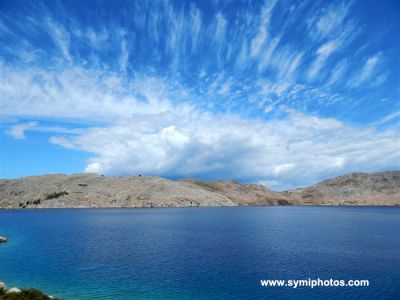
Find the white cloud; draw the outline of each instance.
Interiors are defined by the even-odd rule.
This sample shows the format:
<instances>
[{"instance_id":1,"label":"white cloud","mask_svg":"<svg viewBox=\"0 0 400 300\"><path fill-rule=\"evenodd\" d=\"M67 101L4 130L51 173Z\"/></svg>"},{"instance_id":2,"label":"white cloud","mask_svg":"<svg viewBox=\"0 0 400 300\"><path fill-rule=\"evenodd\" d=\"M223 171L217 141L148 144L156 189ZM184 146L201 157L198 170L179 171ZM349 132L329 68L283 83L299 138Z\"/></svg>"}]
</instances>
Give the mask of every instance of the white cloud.
<instances>
[{"instance_id":1,"label":"white cloud","mask_svg":"<svg viewBox=\"0 0 400 300\"><path fill-rule=\"evenodd\" d=\"M308 74L308 78L310 79L314 79L315 77L320 71L324 66L324 65L331 54L336 50L337 46L337 45L336 41L331 41L324 44L318 48L316 52L317 56L316 60L314 62L309 70Z\"/></svg>"},{"instance_id":2,"label":"white cloud","mask_svg":"<svg viewBox=\"0 0 400 300\"><path fill-rule=\"evenodd\" d=\"M344 21L348 15L349 10L352 4L351 1L344 1L338 5L335 3L331 4L327 9L325 6L318 12L313 12L313 16L308 20L308 24L309 30L311 36L316 39L331 38L335 35L340 34L340 31L343 31L344 27L349 24Z\"/></svg>"},{"instance_id":3,"label":"white cloud","mask_svg":"<svg viewBox=\"0 0 400 300\"><path fill-rule=\"evenodd\" d=\"M54 42L59 48L64 58L65 59L70 62L72 61L72 58L69 51L70 45L70 34L66 31L64 27L56 23L51 19L47 19L48 31Z\"/></svg>"},{"instance_id":4,"label":"white cloud","mask_svg":"<svg viewBox=\"0 0 400 300\"><path fill-rule=\"evenodd\" d=\"M373 171L392 167L400 158L398 148L399 132L387 130L380 133L373 130L353 127L336 120L309 115L287 109L280 114L287 114L284 119L256 120L246 120L236 115L210 113L192 104L197 98L190 90L169 79L135 75L131 81L111 72L73 68L50 71L39 69L14 70L2 68L0 92L2 96L0 103L0 117L12 117L60 119L84 122L89 128L59 131L50 139L52 143L80 151L92 152L92 157L85 170L108 174L147 174L180 177L235 178L254 182L279 181L282 187L297 186L316 181L320 179L350 171ZM296 90L283 80L280 84L262 84L266 94L289 95ZM224 90L225 79L222 75L210 85L216 84L215 91ZM15 136L23 137L26 126L13 131ZM29 123L31 129L37 123ZM289 64L284 70L290 72ZM50 128L46 131L58 131ZM102 127L96 124L102 122Z\"/></svg>"},{"instance_id":5,"label":"white cloud","mask_svg":"<svg viewBox=\"0 0 400 300\"><path fill-rule=\"evenodd\" d=\"M343 59L334 67L328 80L329 85L330 84L334 84L343 79L343 77L348 67L348 64L346 59Z\"/></svg>"},{"instance_id":6,"label":"white cloud","mask_svg":"<svg viewBox=\"0 0 400 300\"><path fill-rule=\"evenodd\" d=\"M227 26L227 22L224 16L220 13L218 13L215 17L215 24L214 31L215 29L214 38L217 43L221 43L223 41L225 34L225 33Z\"/></svg>"},{"instance_id":7,"label":"white cloud","mask_svg":"<svg viewBox=\"0 0 400 300\"><path fill-rule=\"evenodd\" d=\"M396 111L386 116L379 121L373 124L375 125L375 126L384 124L390 122L394 121L392 120L400 119L400 111Z\"/></svg>"},{"instance_id":8,"label":"white cloud","mask_svg":"<svg viewBox=\"0 0 400 300\"><path fill-rule=\"evenodd\" d=\"M267 114L273 111L274 110L274 106L272 105L267 105L266 107L265 105L264 112L266 114Z\"/></svg>"},{"instance_id":9,"label":"white cloud","mask_svg":"<svg viewBox=\"0 0 400 300\"><path fill-rule=\"evenodd\" d=\"M37 126L38 123L36 121L32 121L32 122L25 123L12 126L8 132L7 130L7 134L8 134L14 138L17 139L24 139L26 138L25 133L25 131L31 129L36 126Z\"/></svg>"},{"instance_id":10,"label":"white cloud","mask_svg":"<svg viewBox=\"0 0 400 300\"><path fill-rule=\"evenodd\" d=\"M361 72L361 76L363 80L364 80L370 77L375 67L378 63L380 59L378 54L368 58Z\"/></svg>"},{"instance_id":11,"label":"white cloud","mask_svg":"<svg viewBox=\"0 0 400 300\"><path fill-rule=\"evenodd\" d=\"M316 58L310 67L307 75L308 79L313 80L322 72L328 60L334 52L344 51L347 46L360 34L360 25L357 24L357 21L350 13L353 1L344 1L341 3L333 3L327 7L323 6L317 6L318 10L312 10L313 14L307 21L309 33L314 42L323 42L322 46L317 49ZM345 66L342 64L333 71L334 74L328 79L328 83L330 84L334 83L345 70Z\"/></svg>"},{"instance_id":12,"label":"white cloud","mask_svg":"<svg viewBox=\"0 0 400 300\"><path fill-rule=\"evenodd\" d=\"M129 52L126 40L124 38L121 43L121 54L119 64L120 62L120 69L122 72L126 72L128 66L129 58Z\"/></svg>"},{"instance_id":13,"label":"white cloud","mask_svg":"<svg viewBox=\"0 0 400 300\"><path fill-rule=\"evenodd\" d=\"M397 142L400 137L398 133L391 131L379 133L371 129L363 129L350 126L336 120L307 115L293 110L287 110L287 119L264 121L247 121L231 115L215 115L195 110L183 112L176 106L170 113L159 114L156 119L151 115L140 115L136 121L126 121L103 127L95 127L85 130L79 135L72 137L54 136L50 142L73 149L87 151L94 154L85 171L106 174L147 174L180 177L235 178L256 182L280 179L281 187L297 186L320 179L350 171L368 171L393 167L393 162L400 159Z\"/></svg>"},{"instance_id":14,"label":"white cloud","mask_svg":"<svg viewBox=\"0 0 400 300\"><path fill-rule=\"evenodd\" d=\"M218 92L219 94L224 95L228 95L230 92L233 84L233 80L234 79L230 78L223 83L222 84Z\"/></svg>"},{"instance_id":15,"label":"white cloud","mask_svg":"<svg viewBox=\"0 0 400 300\"><path fill-rule=\"evenodd\" d=\"M255 182L280 182L280 187L298 186L331 176L351 171L373 171L394 167L400 156L398 149L399 133L391 130L377 132L373 129L353 127L337 120L304 114L295 110L285 109L279 113L287 116L276 120L271 112L269 120L247 120L236 115L207 112L191 103L197 102L197 95L171 79L142 76L137 75L131 80L124 79L112 72L71 68L48 71L41 69L7 69L3 65L0 74L1 86L0 117L42 118L84 122L85 128L68 129L56 127L39 127L35 122L9 130L17 137L23 137L25 129L54 133L51 142L69 148L91 153L92 157L85 170L108 174L147 174L180 177L234 178ZM315 93L307 94L305 89L283 81L277 83L260 82L260 97L277 97L276 101L286 97L290 99L300 93L307 98L315 98ZM235 84L221 75L210 83L215 93L226 90L224 83ZM260 109L272 112L279 109L278 103L266 101ZM290 72L290 65L284 66L285 72Z\"/></svg>"},{"instance_id":16,"label":"white cloud","mask_svg":"<svg viewBox=\"0 0 400 300\"><path fill-rule=\"evenodd\" d=\"M261 72L262 71L266 69L270 63L274 53L277 48L280 41L280 38L273 38L268 45L267 49L260 54L260 58L258 66L258 68Z\"/></svg>"},{"instance_id":17,"label":"white cloud","mask_svg":"<svg viewBox=\"0 0 400 300\"><path fill-rule=\"evenodd\" d=\"M349 86L354 87L356 87L360 85L366 81L371 78L372 75L375 71L377 67L380 63L382 59L381 57L381 53L379 53L374 55L367 58L365 63L361 70L360 70L354 75L353 79L349 81Z\"/></svg>"},{"instance_id":18,"label":"white cloud","mask_svg":"<svg viewBox=\"0 0 400 300\"><path fill-rule=\"evenodd\" d=\"M276 1L266 1L263 7L262 7L259 19L259 28L257 34L251 41L251 56L253 57L257 57L264 45L268 38L268 33L270 21L271 21L272 13L276 3Z\"/></svg>"},{"instance_id":19,"label":"white cloud","mask_svg":"<svg viewBox=\"0 0 400 300\"><path fill-rule=\"evenodd\" d=\"M279 51L275 51L273 58L273 65L277 73L277 77L281 80L294 81L294 75L298 69L302 61L303 53L295 49L288 47L284 47Z\"/></svg>"},{"instance_id":20,"label":"white cloud","mask_svg":"<svg viewBox=\"0 0 400 300\"><path fill-rule=\"evenodd\" d=\"M199 36L201 32L202 24L202 20L201 15L199 10L193 6L194 7L191 7L190 13L191 25L192 25L190 34L192 39L191 42L191 52L194 53L197 51L199 40Z\"/></svg>"},{"instance_id":21,"label":"white cloud","mask_svg":"<svg viewBox=\"0 0 400 300\"><path fill-rule=\"evenodd\" d=\"M4 67L0 71L0 92L1 96L0 107L0 115L7 117L39 117L63 119L74 119L92 122L96 121L107 122L120 119L131 118L138 114L156 114L169 111L173 108L169 99L182 100L185 96L185 90L172 81L166 81L152 77L137 76L135 80L127 82L122 78L113 73L94 70L86 70L78 67L48 71L43 69L34 68L21 70L17 70ZM181 104L181 110L190 109L190 104Z\"/></svg>"},{"instance_id":22,"label":"white cloud","mask_svg":"<svg viewBox=\"0 0 400 300\"><path fill-rule=\"evenodd\" d=\"M283 96L286 91L292 86L289 82L285 81L274 82L268 81L260 80L258 84L260 85L261 89L260 93L265 97L276 94L279 97Z\"/></svg>"}]
</instances>

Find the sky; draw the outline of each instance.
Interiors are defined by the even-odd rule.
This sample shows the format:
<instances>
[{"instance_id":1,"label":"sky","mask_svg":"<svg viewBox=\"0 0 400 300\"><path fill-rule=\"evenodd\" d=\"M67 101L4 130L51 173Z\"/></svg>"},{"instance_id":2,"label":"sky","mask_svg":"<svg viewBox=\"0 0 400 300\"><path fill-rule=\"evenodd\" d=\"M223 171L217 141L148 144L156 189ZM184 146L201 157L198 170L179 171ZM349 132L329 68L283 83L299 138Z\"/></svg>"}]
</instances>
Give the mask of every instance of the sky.
<instances>
[{"instance_id":1,"label":"sky","mask_svg":"<svg viewBox=\"0 0 400 300\"><path fill-rule=\"evenodd\" d=\"M400 49L399 40L400 0L321 1L293 0L247 1L212 0L200 1L94 1L34 1L0 0L0 178L12 178L50 173L67 173L91 172L107 175L155 175L173 179L187 177L205 180L235 179L245 183L258 183L277 190L296 188L350 172L375 172L400 168Z\"/></svg>"}]
</instances>

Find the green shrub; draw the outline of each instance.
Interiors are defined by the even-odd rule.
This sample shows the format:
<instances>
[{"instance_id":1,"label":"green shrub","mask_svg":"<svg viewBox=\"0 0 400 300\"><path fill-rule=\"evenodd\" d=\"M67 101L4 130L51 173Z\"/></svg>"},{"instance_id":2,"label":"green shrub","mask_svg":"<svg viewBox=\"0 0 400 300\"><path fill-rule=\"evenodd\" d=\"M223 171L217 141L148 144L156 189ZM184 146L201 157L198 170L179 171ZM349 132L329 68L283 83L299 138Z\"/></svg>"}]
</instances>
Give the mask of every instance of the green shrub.
<instances>
[{"instance_id":1,"label":"green shrub","mask_svg":"<svg viewBox=\"0 0 400 300\"><path fill-rule=\"evenodd\" d=\"M65 195L68 195L68 192L64 191L59 191L61 192L54 192L50 194L48 194L45 198L46 200L58 198Z\"/></svg>"},{"instance_id":2,"label":"green shrub","mask_svg":"<svg viewBox=\"0 0 400 300\"><path fill-rule=\"evenodd\" d=\"M0 300L47 300L51 299L53 298L51 298L39 291L35 289L25 289L18 293L11 293L7 294L4 290L0 294ZM57 300L61 300L60 299L54 298L53 299Z\"/></svg>"}]
</instances>

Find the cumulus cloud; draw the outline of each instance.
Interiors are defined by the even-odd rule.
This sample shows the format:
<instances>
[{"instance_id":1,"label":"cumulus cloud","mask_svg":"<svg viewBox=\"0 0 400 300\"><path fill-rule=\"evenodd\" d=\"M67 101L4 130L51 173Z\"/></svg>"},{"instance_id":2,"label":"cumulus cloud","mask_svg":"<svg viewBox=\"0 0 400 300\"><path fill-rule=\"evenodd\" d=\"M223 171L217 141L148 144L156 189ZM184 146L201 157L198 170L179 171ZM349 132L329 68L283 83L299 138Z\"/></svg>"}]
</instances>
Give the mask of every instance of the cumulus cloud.
<instances>
[{"instance_id":1,"label":"cumulus cloud","mask_svg":"<svg viewBox=\"0 0 400 300\"><path fill-rule=\"evenodd\" d=\"M394 141L399 139L399 134L393 131L379 133L371 129L363 129L350 126L336 120L307 115L291 110L286 110L287 117L279 120L261 121L247 121L231 115L218 116L194 110L190 112L182 113L178 106L172 111L155 116L143 115L137 120L127 121L104 127L94 127L83 131L80 135L72 137L53 136L50 142L72 149L89 152L94 154L87 166L85 171L111 175L124 174L143 174L178 177L196 177L212 179L223 178L237 178L245 181L260 182L275 181L275 187L279 188L299 186L319 179L353 170L368 171L393 167L393 162L400 159L398 146Z\"/></svg>"},{"instance_id":2,"label":"cumulus cloud","mask_svg":"<svg viewBox=\"0 0 400 300\"><path fill-rule=\"evenodd\" d=\"M26 138L25 133L25 131L31 129L36 126L37 126L38 123L36 121L32 121L32 122L25 123L12 126L7 133L8 134L14 138L17 139L24 139Z\"/></svg>"}]
</instances>

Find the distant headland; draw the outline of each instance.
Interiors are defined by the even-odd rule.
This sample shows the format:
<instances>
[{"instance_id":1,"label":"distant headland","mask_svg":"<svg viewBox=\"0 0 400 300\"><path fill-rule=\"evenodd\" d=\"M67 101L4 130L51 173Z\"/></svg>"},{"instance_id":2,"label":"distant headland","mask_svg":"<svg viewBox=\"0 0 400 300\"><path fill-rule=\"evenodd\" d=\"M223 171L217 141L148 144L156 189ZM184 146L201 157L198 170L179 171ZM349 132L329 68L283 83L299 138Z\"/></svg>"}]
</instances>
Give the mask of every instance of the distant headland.
<instances>
[{"instance_id":1,"label":"distant headland","mask_svg":"<svg viewBox=\"0 0 400 300\"><path fill-rule=\"evenodd\" d=\"M114 207L193 207L216 206L267 205L357 205L400 206L400 171L387 171L376 173L353 173L329 179L308 187L289 191L277 192L269 189L262 185L250 184L244 184L231 180L203 181L192 179L183 179L174 181L155 176L104 176L88 173L70 175L54 174L26 177L18 179L0 179L0 208L91 208Z\"/></svg>"}]
</instances>

